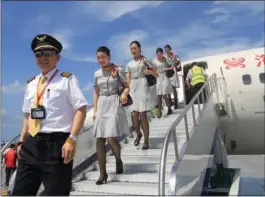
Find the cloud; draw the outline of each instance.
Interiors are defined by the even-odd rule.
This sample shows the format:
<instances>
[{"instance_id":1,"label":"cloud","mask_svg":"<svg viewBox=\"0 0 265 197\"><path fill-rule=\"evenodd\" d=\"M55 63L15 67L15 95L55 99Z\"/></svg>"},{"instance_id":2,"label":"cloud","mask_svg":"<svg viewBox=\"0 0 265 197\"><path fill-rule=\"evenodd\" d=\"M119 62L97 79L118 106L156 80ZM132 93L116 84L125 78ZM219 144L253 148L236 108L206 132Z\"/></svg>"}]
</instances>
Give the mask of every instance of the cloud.
<instances>
[{"instance_id":1,"label":"cloud","mask_svg":"<svg viewBox=\"0 0 265 197\"><path fill-rule=\"evenodd\" d=\"M186 52L186 59L190 60L193 59L200 58L213 55L227 53L239 51L248 49L252 48L256 48L264 46L264 38L257 41L256 42L251 39L242 37L236 38L232 37L230 38L226 38L214 41L205 41L201 43L202 47L198 47L191 49Z\"/></svg>"},{"instance_id":2,"label":"cloud","mask_svg":"<svg viewBox=\"0 0 265 197\"><path fill-rule=\"evenodd\" d=\"M95 1L90 1L92 2L88 2L87 6L85 8L86 13L93 16L96 19L100 21L113 21L127 14L134 12L143 8L154 7L160 6L159 5L163 2L161 1L99 1L101 2Z\"/></svg>"},{"instance_id":3,"label":"cloud","mask_svg":"<svg viewBox=\"0 0 265 197\"><path fill-rule=\"evenodd\" d=\"M107 41L108 45L111 46L112 56L112 60L113 58L114 62L120 63L125 61L131 58L131 54L129 49L129 45L131 41L137 40L142 43L144 43L147 39L149 35L148 34L148 33L142 30L132 30L132 31L119 34L112 37Z\"/></svg>"},{"instance_id":4,"label":"cloud","mask_svg":"<svg viewBox=\"0 0 265 197\"><path fill-rule=\"evenodd\" d=\"M88 83L82 90L83 91L87 92L92 90L93 88L93 83L89 82Z\"/></svg>"},{"instance_id":5,"label":"cloud","mask_svg":"<svg viewBox=\"0 0 265 197\"><path fill-rule=\"evenodd\" d=\"M219 8L215 8L207 10L204 13L207 15L211 15L209 16L215 15L214 19L211 22L215 24L222 23L226 22L234 18L230 15L230 11L226 9L218 7Z\"/></svg>"},{"instance_id":6,"label":"cloud","mask_svg":"<svg viewBox=\"0 0 265 197\"><path fill-rule=\"evenodd\" d=\"M11 94L12 93L19 93L25 91L26 85L27 84L22 84L18 81L15 81L14 83L7 85L3 85L2 88L2 92L5 93Z\"/></svg>"},{"instance_id":7,"label":"cloud","mask_svg":"<svg viewBox=\"0 0 265 197\"><path fill-rule=\"evenodd\" d=\"M150 58L154 57L155 53L155 49L158 47L163 47L164 45L169 43L170 45L177 47L177 51L185 51L185 48L192 48L193 44L198 44L200 41L214 39L215 39L227 34L225 30L216 29L212 27L203 21L197 21L192 23L191 23L184 27L173 33L168 30L164 30L162 36L158 31L154 31L150 32L142 30L134 30L127 32L122 33L111 38L108 41L109 46L113 46L112 49L112 54L114 61L118 62L118 63L130 60L131 58L131 54L129 48L129 43L134 40L138 40L142 46L142 51L144 55Z\"/></svg>"},{"instance_id":8,"label":"cloud","mask_svg":"<svg viewBox=\"0 0 265 197\"><path fill-rule=\"evenodd\" d=\"M49 33L61 42L63 46L63 49L61 54L64 58L75 61L82 62L96 63L97 62L94 56L87 55L73 52L74 50L73 44L74 42L74 38L79 34L70 29L65 28L61 29L59 28Z\"/></svg>"},{"instance_id":9,"label":"cloud","mask_svg":"<svg viewBox=\"0 0 265 197\"><path fill-rule=\"evenodd\" d=\"M233 21L233 25L242 25L249 24L246 20L246 17L254 17L260 15L264 16L265 7L264 2L260 1L217 1L213 3L213 8L206 11L205 12L206 15L211 15L214 17L212 21L212 23L220 23L229 22L231 25L231 20L236 18L238 19ZM247 20L249 20L253 23L256 22L252 19L248 18Z\"/></svg>"}]
</instances>

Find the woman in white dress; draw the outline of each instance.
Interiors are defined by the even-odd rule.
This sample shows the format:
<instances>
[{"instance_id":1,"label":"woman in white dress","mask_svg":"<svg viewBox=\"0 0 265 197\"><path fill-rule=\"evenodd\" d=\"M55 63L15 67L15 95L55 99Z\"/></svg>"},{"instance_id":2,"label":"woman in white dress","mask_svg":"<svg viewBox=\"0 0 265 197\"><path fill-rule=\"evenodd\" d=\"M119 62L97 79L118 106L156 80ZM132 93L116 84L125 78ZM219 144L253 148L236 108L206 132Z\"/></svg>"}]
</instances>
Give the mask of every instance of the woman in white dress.
<instances>
[{"instance_id":1,"label":"woman in white dress","mask_svg":"<svg viewBox=\"0 0 265 197\"><path fill-rule=\"evenodd\" d=\"M97 153L100 171L100 177L96 182L97 186L107 182L108 175L106 172L106 153L105 148L106 138L110 145L115 157L116 161L116 174L120 174L123 173L123 165L120 154L121 148L119 143L116 137L123 135L125 133L129 133L129 128L126 113L124 109L121 104L127 103L127 96L130 90L125 78L125 74L122 68L110 63L110 50L104 46L100 46L97 51L97 58L99 65L100 63L101 68L95 72L94 81L94 112L93 116L94 124L94 137L97 138ZM124 90L120 97L118 94L118 89L120 89L119 85L123 86Z\"/></svg>"},{"instance_id":2,"label":"woman in white dress","mask_svg":"<svg viewBox=\"0 0 265 197\"><path fill-rule=\"evenodd\" d=\"M172 85L174 98L174 106L176 110L178 107L178 96L176 88L179 88L179 82L178 75L176 69L176 65L178 62L177 56L173 53L170 45L166 45L164 48L165 52L166 52L165 56L168 63L173 67L175 72L173 77L171 78L170 79ZM170 102L172 102L171 97L171 96L169 93Z\"/></svg>"},{"instance_id":3,"label":"woman in white dress","mask_svg":"<svg viewBox=\"0 0 265 197\"><path fill-rule=\"evenodd\" d=\"M153 104L151 100L151 91L149 86L147 82L146 75L152 75L158 77L155 67L153 67L152 61L142 56L141 51L141 46L138 41L134 41L130 43L130 49L134 59L127 63L126 72L127 80L130 86L130 94L133 100L133 104L131 105L133 120L133 124L137 134L134 144L135 146L139 145L142 135L140 129L140 121L143 129L144 139L144 144L142 148L145 150L149 148L149 142L148 144L149 136L149 123L147 115L148 111L152 110ZM150 68L152 69L147 69L147 64Z\"/></svg>"},{"instance_id":4,"label":"woman in white dress","mask_svg":"<svg viewBox=\"0 0 265 197\"><path fill-rule=\"evenodd\" d=\"M162 114L161 107L162 109L162 97L163 97L165 101L168 108L168 112L167 115L172 114L171 105L171 104L167 95L172 93L172 87L171 83L169 79L166 75L165 71L169 70L173 70L173 67L167 68L167 63L165 58L163 55L163 49L161 48L157 48L156 51L156 57L153 62L157 69L157 71L159 75L157 79L156 90L157 95L158 111L158 118L161 118Z\"/></svg>"}]
</instances>

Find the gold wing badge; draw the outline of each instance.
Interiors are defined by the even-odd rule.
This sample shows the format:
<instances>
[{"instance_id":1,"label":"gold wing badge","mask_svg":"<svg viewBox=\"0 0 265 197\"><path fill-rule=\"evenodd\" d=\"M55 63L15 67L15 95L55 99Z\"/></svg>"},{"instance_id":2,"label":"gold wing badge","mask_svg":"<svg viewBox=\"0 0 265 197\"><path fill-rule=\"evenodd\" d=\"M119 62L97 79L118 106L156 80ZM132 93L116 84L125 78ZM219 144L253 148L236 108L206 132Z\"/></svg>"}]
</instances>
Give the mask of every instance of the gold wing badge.
<instances>
[{"instance_id":1,"label":"gold wing badge","mask_svg":"<svg viewBox=\"0 0 265 197\"><path fill-rule=\"evenodd\" d=\"M47 36L44 36L40 37L36 37L37 40L41 41L45 40Z\"/></svg>"}]
</instances>

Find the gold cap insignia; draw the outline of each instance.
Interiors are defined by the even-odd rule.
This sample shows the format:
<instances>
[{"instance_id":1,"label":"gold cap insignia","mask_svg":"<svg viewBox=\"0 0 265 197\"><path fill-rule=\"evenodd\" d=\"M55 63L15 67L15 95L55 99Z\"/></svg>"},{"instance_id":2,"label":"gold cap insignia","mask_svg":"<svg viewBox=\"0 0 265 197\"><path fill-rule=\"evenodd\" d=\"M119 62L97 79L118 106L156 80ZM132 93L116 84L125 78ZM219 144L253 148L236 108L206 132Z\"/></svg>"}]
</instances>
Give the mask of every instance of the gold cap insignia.
<instances>
[{"instance_id":1,"label":"gold cap insignia","mask_svg":"<svg viewBox=\"0 0 265 197\"><path fill-rule=\"evenodd\" d=\"M46 39L46 36L42 36L44 37L36 37L37 40L42 41Z\"/></svg>"}]
</instances>

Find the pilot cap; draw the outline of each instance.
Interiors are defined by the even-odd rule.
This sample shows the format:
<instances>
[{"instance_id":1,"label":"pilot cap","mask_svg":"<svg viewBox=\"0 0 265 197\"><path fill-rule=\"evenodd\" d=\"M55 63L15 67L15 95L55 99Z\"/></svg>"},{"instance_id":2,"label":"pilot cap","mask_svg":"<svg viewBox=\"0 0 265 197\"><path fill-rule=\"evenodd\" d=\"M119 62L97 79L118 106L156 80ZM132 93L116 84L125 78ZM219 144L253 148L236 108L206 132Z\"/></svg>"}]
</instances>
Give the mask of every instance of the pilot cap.
<instances>
[{"instance_id":1,"label":"pilot cap","mask_svg":"<svg viewBox=\"0 0 265 197\"><path fill-rule=\"evenodd\" d=\"M53 49L57 51L57 55L58 54L62 51L63 47L61 43L53 37L51 35L45 34L40 34L36 36L35 36L31 44L31 48L34 52L41 49Z\"/></svg>"}]
</instances>

